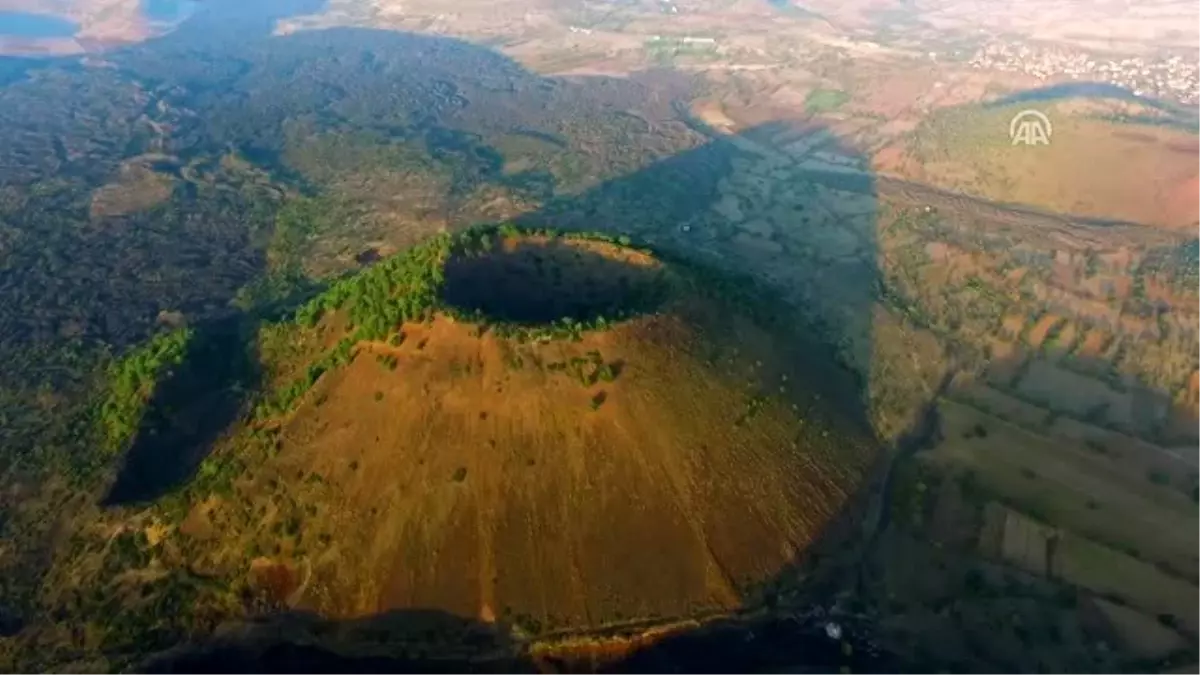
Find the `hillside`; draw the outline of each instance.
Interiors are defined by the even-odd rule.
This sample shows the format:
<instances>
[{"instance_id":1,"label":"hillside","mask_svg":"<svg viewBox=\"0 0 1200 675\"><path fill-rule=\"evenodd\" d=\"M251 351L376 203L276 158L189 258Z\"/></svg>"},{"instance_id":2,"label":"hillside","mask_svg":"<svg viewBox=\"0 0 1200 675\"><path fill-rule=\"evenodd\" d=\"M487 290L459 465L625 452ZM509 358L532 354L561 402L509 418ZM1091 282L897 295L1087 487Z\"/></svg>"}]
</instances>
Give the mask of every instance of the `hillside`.
<instances>
[{"instance_id":1,"label":"hillside","mask_svg":"<svg viewBox=\"0 0 1200 675\"><path fill-rule=\"evenodd\" d=\"M876 448L863 422L850 414L856 385L801 337L785 332L787 309L754 301L736 282L601 238L522 232L508 227L439 237L336 283L287 318L249 332L259 361L254 380L213 385L215 365L187 364L188 357L229 360L229 353L196 347L209 338L201 325L159 341L151 362L167 361L156 384L132 396L142 406L105 406L106 437L130 448L107 498L110 508L86 510L73 528L82 541L58 559L44 586L65 625L87 625L98 655L121 663L227 620L298 610L333 619L360 619L403 610L435 610L497 626L525 640L718 616L778 599L784 572L797 565L858 488ZM242 416L218 434L200 429L209 416L222 392L242 391ZM169 468L193 462L195 475L174 485ZM163 610L192 606L187 617Z\"/></svg>"}]
</instances>

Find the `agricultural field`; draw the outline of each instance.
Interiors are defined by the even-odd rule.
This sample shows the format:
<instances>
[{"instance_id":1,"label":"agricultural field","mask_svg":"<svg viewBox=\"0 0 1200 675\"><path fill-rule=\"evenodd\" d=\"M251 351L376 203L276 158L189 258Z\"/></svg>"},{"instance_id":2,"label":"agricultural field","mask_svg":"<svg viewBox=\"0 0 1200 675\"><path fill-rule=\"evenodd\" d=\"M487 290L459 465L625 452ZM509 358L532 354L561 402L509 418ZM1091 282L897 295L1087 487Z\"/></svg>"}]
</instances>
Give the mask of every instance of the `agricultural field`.
<instances>
[{"instance_id":1,"label":"agricultural field","mask_svg":"<svg viewBox=\"0 0 1200 675\"><path fill-rule=\"evenodd\" d=\"M1196 468L1156 448L1147 447L1140 454L1114 443L1112 450L1101 451L1085 444L1061 447L1065 440L1000 419L963 404L945 402L939 407L944 416L946 441L931 451L930 461L956 463L976 469L981 480L1004 488L996 490L1024 504L1027 512L1038 515L1040 520L1075 530L1185 573L1195 559L1196 534L1190 526L1196 519L1191 490Z\"/></svg>"}]
</instances>

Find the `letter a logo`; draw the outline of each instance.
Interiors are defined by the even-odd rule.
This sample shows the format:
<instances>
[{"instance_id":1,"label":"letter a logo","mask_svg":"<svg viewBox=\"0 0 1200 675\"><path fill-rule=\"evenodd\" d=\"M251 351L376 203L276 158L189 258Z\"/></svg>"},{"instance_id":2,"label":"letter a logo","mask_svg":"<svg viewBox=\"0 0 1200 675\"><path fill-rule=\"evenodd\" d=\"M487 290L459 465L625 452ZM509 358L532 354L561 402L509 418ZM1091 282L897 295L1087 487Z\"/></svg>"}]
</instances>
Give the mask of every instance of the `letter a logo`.
<instances>
[{"instance_id":1,"label":"letter a logo","mask_svg":"<svg viewBox=\"0 0 1200 675\"><path fill-rule=\"evenodd\" d=\"M1009 133L1012 145L1049 145L1052 132L1052 126L1047 116L1039 111L1033 110L1024 110L1015 115L1010 122Z\"/></svg>"}]
</instances>

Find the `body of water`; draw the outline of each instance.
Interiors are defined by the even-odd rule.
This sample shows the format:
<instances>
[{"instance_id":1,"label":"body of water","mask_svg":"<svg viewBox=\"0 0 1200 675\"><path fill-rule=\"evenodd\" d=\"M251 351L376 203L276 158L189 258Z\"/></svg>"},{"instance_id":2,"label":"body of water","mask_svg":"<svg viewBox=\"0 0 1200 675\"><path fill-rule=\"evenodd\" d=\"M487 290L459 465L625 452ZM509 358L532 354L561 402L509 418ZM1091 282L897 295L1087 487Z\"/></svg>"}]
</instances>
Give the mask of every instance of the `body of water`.
<instances>
[{"instance_id":1,"label":"body of water","mask_svg":"<svg viewBox=\"0 0 1200 675\"><path fill-rule=\"evenodd\" d=\"M0 36L13 36L32 39L47 38L61 38L73 36L77 30L78 25L66 19L48 15L16 11L0 11Z\"/></svg>"},{"instance_id":2,"label":"body of water","mask_svg":"<svg viewBox=\"0 0 1200 675\"><path fill-rule=\"evenodd\" d=\"M151 21L169 23L177 23L189 17L195 11L197 4L195 0L141 0L140 8L143 16Z\"/></svg>"}]
</instances>

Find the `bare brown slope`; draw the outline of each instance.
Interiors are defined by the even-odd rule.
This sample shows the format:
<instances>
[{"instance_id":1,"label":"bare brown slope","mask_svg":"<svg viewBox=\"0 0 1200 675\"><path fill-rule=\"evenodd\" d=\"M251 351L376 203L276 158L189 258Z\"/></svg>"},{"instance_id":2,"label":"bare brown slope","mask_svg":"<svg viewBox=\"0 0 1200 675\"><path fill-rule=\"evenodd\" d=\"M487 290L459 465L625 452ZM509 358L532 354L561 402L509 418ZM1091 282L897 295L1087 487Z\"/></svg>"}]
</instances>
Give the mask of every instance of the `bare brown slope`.
<instances>
[{"instance_id":1,"label":"bare brown slope","mask_svg":"<svg viewBox=\"0 0 1200 675\"><path fill-rule=\"evenodd\" d=\"M504 620L532 632L592 628L627 621L676 617L737 607L747 591L793 562L843 504L869 457L869 443L850 432L850 423L827 418L818 399L787 391L805 373L780 370L769 358L745 355L771 343L766 334L737 319L728 326L744 356L736 357L700 335L700 329L675 314L639 318L612 330L586 334L581 341L520 345L442 317L427 325L407 325L403 345L364 344L355 362L323 379L284 427L280 452L240 494L257 496L246 507L262 515L257 533L223 538L221 545L262 551L296 571L280 598L327 616L361 616L399 608L435 608L488 620ZM572 372L572 361L586 380L601 362L612 368L616 379L585 384ZM307 510L299 536L288 537L290 514L296 506ZM767 380L785 396L751 398Z\"/></svg>"}]
</instances>

